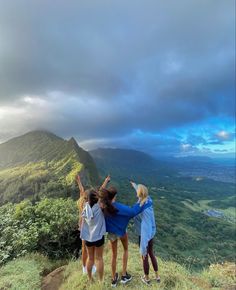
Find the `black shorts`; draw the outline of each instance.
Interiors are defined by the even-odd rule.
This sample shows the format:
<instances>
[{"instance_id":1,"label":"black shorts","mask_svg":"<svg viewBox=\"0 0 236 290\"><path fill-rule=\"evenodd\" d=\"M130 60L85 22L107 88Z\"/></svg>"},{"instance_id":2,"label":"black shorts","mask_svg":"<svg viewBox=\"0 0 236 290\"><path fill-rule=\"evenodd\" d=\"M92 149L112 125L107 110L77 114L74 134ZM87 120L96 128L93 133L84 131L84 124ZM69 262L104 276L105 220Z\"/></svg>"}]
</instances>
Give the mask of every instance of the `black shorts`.
<instances>
[{"instance_id":1,"label":"black shorts","mask_svg":"<svg viewBox=\"0 0 236 290\"><path fill-rule=\"evenodd\" d=\"M93 247L91 246L100 247L103 245L104 245L105 240L103 235L102 239L98 240L94 242L85 241L85 245L88 247Z\"/></svg>"}]
</instances>

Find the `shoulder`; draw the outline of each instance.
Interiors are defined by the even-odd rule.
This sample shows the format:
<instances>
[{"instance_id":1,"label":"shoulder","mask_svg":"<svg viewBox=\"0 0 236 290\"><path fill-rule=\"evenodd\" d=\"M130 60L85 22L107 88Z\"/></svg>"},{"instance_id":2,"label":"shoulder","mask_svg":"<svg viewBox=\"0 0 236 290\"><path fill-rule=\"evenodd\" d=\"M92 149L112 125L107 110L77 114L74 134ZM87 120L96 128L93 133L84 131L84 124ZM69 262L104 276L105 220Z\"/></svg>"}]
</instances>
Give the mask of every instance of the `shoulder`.
<instances>
[{"instance_id":1,"label":"shoulder","mask_svg":"<svg viewBox=\"0 0 236 290\"><path fill-rule=\"evenodd\" d=\"M131 207L127 205L117 202L116 202L112 204L114 205L114 207L118 210L118 214L123 214L129 212L131 209Z\"/></svg>"},{"instance_id":2,"label":"shoulder","mask_svg":"<svg viewBox=\"0 0 236 290\"><path fill-rule=\"evenodd\" d=\"M112 203L114 207L118 209L124 207L125 207L125 205L119 202L116 202Z\"/></svg>"}]
</instances>

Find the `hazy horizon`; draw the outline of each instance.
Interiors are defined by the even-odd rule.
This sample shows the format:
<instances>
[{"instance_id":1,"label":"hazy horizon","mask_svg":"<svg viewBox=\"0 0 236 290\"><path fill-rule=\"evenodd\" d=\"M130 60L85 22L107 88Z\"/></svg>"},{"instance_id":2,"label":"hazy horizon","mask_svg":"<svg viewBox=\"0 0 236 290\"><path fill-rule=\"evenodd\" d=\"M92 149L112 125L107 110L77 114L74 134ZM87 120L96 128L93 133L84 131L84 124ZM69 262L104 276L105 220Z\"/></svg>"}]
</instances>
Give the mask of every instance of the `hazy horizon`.
<instances>
[{"instance_id":1,"label":"hazy horizon","mask_svg":"<svg viewBox=\"0 0 236 290\"><path fill-rule=\"evenodd\" d=\"M161 155L155 154L151 153L147 151L138 150L133 148L118 147L114 147L110 146L111 147L106 146L102 147L95 147L91 149L87 149L81 146L81 144L73 137L75 136L71 136L68 138L64 138L48 130L39 129L37 130L29 131L22 134L23 135L18 135L11 138L2 142L0 142L0 145L6 143L6 142L14 140L15 138L22 137L30 133L40 132L44 132L49 133L68 141L72 138L74 138L80 147L81 147L89 152L95 150L102 150L106 149L117 150L132 150L140 152L145 153L155 158L160 159L168 159L169 157L174 158L182 158L189 157L200 158L204 157L213 159L217 159L221 160L226 159L231 159L235 160L235 152L233 153L211 154L213 155L198 154L200 155L184 154L175 155L167 154Z\"/></svg>"},{"instance_id":2,"label":"hazy horizon","mask_svg":"<svg viewBox=\"0 0 236 290\"><path fill-rule=\"evenodd\" d=\"M33 130L47 130L66 139L73 136L81 146L87 150L103 147L135 149L157 156L187 156L234 157L235 151L235 1L182 0L173 4L168 1L105 1L75 1L65 2L58 0L51 2L40 0L33 1L25 0L18 2L11 0L2 0L0 4L0 143Z\"/></svg>"}]
</instances>

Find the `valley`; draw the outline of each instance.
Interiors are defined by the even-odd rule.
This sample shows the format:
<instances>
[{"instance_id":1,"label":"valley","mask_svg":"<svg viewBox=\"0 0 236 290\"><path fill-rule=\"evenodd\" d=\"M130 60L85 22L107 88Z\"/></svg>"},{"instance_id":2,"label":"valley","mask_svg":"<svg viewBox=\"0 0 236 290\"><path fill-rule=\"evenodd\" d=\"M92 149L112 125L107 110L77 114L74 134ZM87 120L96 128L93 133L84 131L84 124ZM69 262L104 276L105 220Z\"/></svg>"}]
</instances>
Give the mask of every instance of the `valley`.
<instances>
[{"instance_id":1,"label":"valley","mask_svg":"<svg viewBox=\"0 0 236 290\"><path fill-rule=\"evenodd\" d=\"M73 138L68 141L47 132L35 131L11 140L6 143L0 145L0 210L1 220L0 229L3 234L0 239L0 255L2 262L10 260L17 255L30 251L38 251L53 257L71 256L72 252L64 252L62 247L75 249L75 243L77 227L76 201L78 197L78 188L75 181L75 176L79 173L86 188L90 186L97 186L107 174L111 174L111 184L118 188L118 201L131 205L137 201L136 196L130 185L131 180L148 186L150 195L153 200L157 229L155 244L156 251L161 258L183 264L192 269L199 269L216 262L234 261L235 257L235 183L218 181L204 177L183 176L178 169L186 167L189 171L190 164L170 162L170 160L157 160L149 155L139 151L120 149L98 149L88 153L80 147ZM130 240L136 244L138 239L131 221L128 229ZM70 228L72 232L57 233L62 225ZM51 216L56 211L61 211L61 217L55 220ZM194 161L192 168L202 165L200 161ZM11 230L12 227L18 229L19 224L23 227L20 232ZM63 215L67 212L67 225L63 221ZM15 235L19 235L18 245L14 241ZM42 239L47 237L49 244L45 245ZM44 221L43 212L47 212L48 218ZM68 201L70 205L68 213L65 208ZM50 208L55 203L55 210ZM54 237L49 234L52 230Z\"/></svg>"}]
</instances>

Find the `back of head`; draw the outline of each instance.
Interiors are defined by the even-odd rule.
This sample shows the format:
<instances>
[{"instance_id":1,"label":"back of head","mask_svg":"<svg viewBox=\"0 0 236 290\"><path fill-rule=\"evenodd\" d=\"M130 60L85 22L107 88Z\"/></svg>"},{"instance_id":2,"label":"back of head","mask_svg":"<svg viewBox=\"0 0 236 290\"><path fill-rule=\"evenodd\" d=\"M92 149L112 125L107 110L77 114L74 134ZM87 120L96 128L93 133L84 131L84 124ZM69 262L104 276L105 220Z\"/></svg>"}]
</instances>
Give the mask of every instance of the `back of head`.
<instances>
[{"instance_id":1,"label":"back of head","mask_svg":"<svg viewBox=\"0 0 236 290\"><path fill-rule=\"evenodd\" d=\"M137 195L140 200L140 204L143 205L146 201L148 197L148 191L147 187L142 184L139 184L137 190Z\"/></svg>"},{"instance_id":2,"label":"back of head","mask_svg":"<svg viewBox=\"0 0 236 290\"><path fill-rule=\"evenodd\" d=\"M99 194L100 202L103 212L106 215L115 215L117 211L117 210L112 203L112 201L116 195L117 193L117 191L115 187L111 187L107 189L103 188L99 190Z\"/></svg>"},{"instance_id":3,"label":"back of head","mask_svg":"<svg viewBox=\"0 0 236 290\"><path fill-rule=\"evenodd\" d=\"M98 201L98 194L94 189L90 189L89 191L88 189L87 200L88 202L91 208L92 208L94 204L96 204Z\"/></svg>"},{"instance_id":4,"label":"back of head","mask_svg":"<svg viewBox=\"0 0 236 290\"><path fill-rule=\"evenodd\" d=\"M107 190L108 192L108 196L110 200L111 198L111 200L115 197L117 193L117 189L113 186L110 186Z\"/></svg>"}]
</instances>

